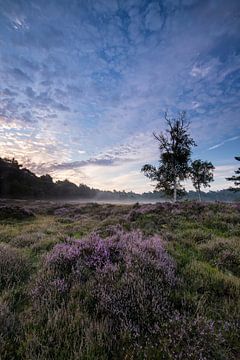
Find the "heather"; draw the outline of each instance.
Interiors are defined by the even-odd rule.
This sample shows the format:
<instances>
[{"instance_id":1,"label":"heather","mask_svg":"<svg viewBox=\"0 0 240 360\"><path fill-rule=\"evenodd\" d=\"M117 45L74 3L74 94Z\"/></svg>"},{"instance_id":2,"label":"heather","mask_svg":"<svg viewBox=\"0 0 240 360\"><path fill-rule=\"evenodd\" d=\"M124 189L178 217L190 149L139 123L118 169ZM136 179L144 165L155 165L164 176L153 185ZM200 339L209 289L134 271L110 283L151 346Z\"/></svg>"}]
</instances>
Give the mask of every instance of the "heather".
<instances>
[{"instance_id":1,"label":"heather","mask_svg":"<svg viewBox=\"0 0 240 360\"><path fill-rule=\"evenodd\" d=\"M0 221L0 359L239 359L239 329L240 291L239 266L240 206L236 204L186 202L173 204L169 203L124 205L70 204L24 202L24 210L33 212L35 216L13 220L8 217Z\"/></svg>"},{"instance_id":2,"label":"heather","mask_svg":"<svg viewBox=\"0 0 240 360\"><path fill-rule=\"evenodd\" d=\"M25 280L28 274L28 263L25 256L20 252L16 249L6 244L1 243L0 246L0 290L7 288L11 288L20 284Z\"/></svg>"}]
</instances>

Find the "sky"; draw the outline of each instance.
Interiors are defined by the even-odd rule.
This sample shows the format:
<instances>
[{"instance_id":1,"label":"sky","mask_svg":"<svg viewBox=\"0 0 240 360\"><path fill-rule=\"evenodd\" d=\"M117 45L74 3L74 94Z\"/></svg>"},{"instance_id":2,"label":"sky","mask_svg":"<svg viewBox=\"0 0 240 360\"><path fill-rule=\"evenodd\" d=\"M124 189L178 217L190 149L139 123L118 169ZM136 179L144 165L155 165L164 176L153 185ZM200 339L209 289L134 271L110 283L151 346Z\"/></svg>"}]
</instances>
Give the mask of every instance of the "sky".
<instances>
[{"instance_id":1,"label":"sky","mask_svg":"<svg viewBox=\"0 0 240 360\"><path fill-rule=\"evenodd\" d=\"M21 163L39 175L48 173L56 180L68 179L76 184L83 183L95 188L141 192L153 190L153 184L139 171L145 163L158 164L159 153L158 146L152 135L153 131L158 132L165 130L164 112L168 111L170 116L177 116L179 111L186 110L188 119L191 123L190 132L198 145L193 151L192 158L211 161L215 167L215 179L210 189L215 190L230 187L225 178L232 175L238 165L234 158L240 151L240 0L166 0L156 1L134 0L0 0L0 156L14 157Z\"/></svg>"}]
</instances>

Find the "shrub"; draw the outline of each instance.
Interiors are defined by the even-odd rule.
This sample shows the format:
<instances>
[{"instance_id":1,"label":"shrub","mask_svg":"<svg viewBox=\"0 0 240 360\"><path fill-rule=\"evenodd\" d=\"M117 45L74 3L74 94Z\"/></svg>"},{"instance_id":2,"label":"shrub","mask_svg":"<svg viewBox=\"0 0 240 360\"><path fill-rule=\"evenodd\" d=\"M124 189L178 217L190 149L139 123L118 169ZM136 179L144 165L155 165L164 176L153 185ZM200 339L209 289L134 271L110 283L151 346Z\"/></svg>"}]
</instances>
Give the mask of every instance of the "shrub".
<instances>
[{"instance_id":1,"label":"shrub","mask_svg":"<svg viewBox=\"0 0 240 360\"><path fill-rule=\"evenodd\" d=\"M2 360L15 359L17 358L17 353L16 349L18 348L19 344L19 340L21 328L20 324L15 314L13 313L5 302L0 302L0 357Z\"/></svg>"},{"instance_id":2,"label":"shrub","mask_svg":"<svg viewBox=\"0 0 240 360\"><path fill-rule=\"evenodd\" d=\"M96 233L92 233L88 238L84 238L80 240L70 239L67 242L55 245L53 249L47 256L45 260L45 265L56 272L62 275L67 275L72 272L74 274L78 273L78 268L84 266L92 270L99 270L107 266L122 262L123 260L126 267L132 260L138 258L143 262L148 262L155 266L158 270L162 269L169 282L174 281L174 263L165 250L162 239L156 236L145 238L140 231L134 231L127 233L116 226L116 231L113 235L103 239ZM112 226L110 231L115 231Z\"/></svg>"},{"instance_id":3,"label":"shrub","mask_svg":"<svg viewBox=\"0 0 240 360\"><path fill-rule=\"evenodd\" d=\"M34 244L39 242L44 238L45 234L42 232L38 232L34 233L34 232L32 233L25 233L18 235L12 239L10 243L14 246L18 248L28 247Z\"/></svg>"},{"instance_id":4,"label":"shrub","mask_svg":"<svg viewBox=\"0 0 240 360\"><path fill-rule=\"evenodd\" d=\"M7 206L0 206L0 220L7 219L12 219L23 220L31 218L34 218L34 215L32 211L22 208L18 206L9 206L5 205Z\"/></svg>"},{"instance_id":5,"label":"shrub","mask_svg":"<svg viewBox=\"0 0 240 360\"><path fill-rule=\"evenodd\" d=\"M165 250L163 240L157 236L147 238L139 231L125 232L117 227L109 229L113 234L104 239L95 233L81 240L70 239L62 244L57 244L45 258L43 271L40 277L38 277L32 290L32 298L34 311L33 317L37 317L41 323L46 323L46 331L50 331L48 322L49 314L53 316L57 309L66 308L74 313L79 306L91 320L89 327L97 318L100 324L106 323L105 333L98 334L106 339L107 333L111 334L112 339L120 339L116 344L111 343L106 351L120 351L120 347L131 342L145 342L149 335L163 325L160 325L171 316L173 309L171 295L177 284L177 280L175 272L175 263ZM82 346L87 347L86 342ZM90 339L90 343L95 341Z\"/></svg>"},{"instance_id":6,"label":"shrub","mask_svg":"<svg viewBox=\"0 0 240 360\"><path fill-rule=\"evenodd\" d=\"M226 357L226 353L223 349L224 342L224 338L222 331L224 324L219 323L198 315L193 317L188 314L175 312L169 322L165 324L161 339L155 349L151 349L149 355L149 349L147 348L146 358L157 359L177 359L181 360L190 359L194 360L199 359L221 359L223 360L231 357Z\"/></svg>"},{"instance_id":7,"label":"shrub","mask_svg":"<svg viewBox=\"0 0 240 360\"><path fill-rule=\"evenodd\" d=\"M4 289L4 288L8 288L19 284L25 280L29 273L29 264L26 258L17 250L6 244L0 244L0 291Z\"/></svg>"}]
</instances>

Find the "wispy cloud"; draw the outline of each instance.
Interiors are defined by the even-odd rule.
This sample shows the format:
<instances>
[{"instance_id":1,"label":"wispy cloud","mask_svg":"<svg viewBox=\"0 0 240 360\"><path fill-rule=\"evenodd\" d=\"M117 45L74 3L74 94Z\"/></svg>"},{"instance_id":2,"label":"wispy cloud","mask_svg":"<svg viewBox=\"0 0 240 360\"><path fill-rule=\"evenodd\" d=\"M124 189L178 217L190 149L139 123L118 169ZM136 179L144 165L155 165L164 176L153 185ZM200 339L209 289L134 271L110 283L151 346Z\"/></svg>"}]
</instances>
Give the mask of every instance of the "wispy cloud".
<instances>
[{"instance_id":1,"label":"wispy cloud","mask_svg":"<svg viewBox=\"0 0 240 360\"><path fill-rule=\"evenodd\" d=\"M191 75L195 77L204 77L209 73L210 69L210 67L209 66L203 67L195 65L194 65L192 69L191 70Z\"/></svg>"},{"instance_id":2,"label":"wispy cloud","mask_svg":"<svg viewBox=\"0 0 240 360\"><path fill-rule=\"evenodd\" d=\"M230 138L229 138L215 145L210 147L210 148L207 149L210 150L216 149L226 144L226 143L240 139L240 136L235 136Z\"/></svg>"}]
</instances>

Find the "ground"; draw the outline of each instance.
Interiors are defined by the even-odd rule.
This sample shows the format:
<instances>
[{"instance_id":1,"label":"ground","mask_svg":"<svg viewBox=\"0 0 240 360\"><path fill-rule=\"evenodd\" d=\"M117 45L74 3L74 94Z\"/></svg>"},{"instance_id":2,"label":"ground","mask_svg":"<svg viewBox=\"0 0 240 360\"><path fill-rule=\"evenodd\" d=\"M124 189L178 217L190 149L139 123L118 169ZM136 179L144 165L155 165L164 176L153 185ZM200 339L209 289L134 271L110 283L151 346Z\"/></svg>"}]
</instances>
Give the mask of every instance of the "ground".
<instances>
[{"instance_id":1,"label":"ground","mask_svg":"<svg viewBox=\"0 0 240 360\"><path fill-rule=\"evenodd\" d=\"M175 204L167 203L143 205L77 204L41 201L1 201L0 206L0 359L200 359L239 359L240 353L239 324L240 296L240 204L183 202Z\"/></svg>"}]
</instances>

